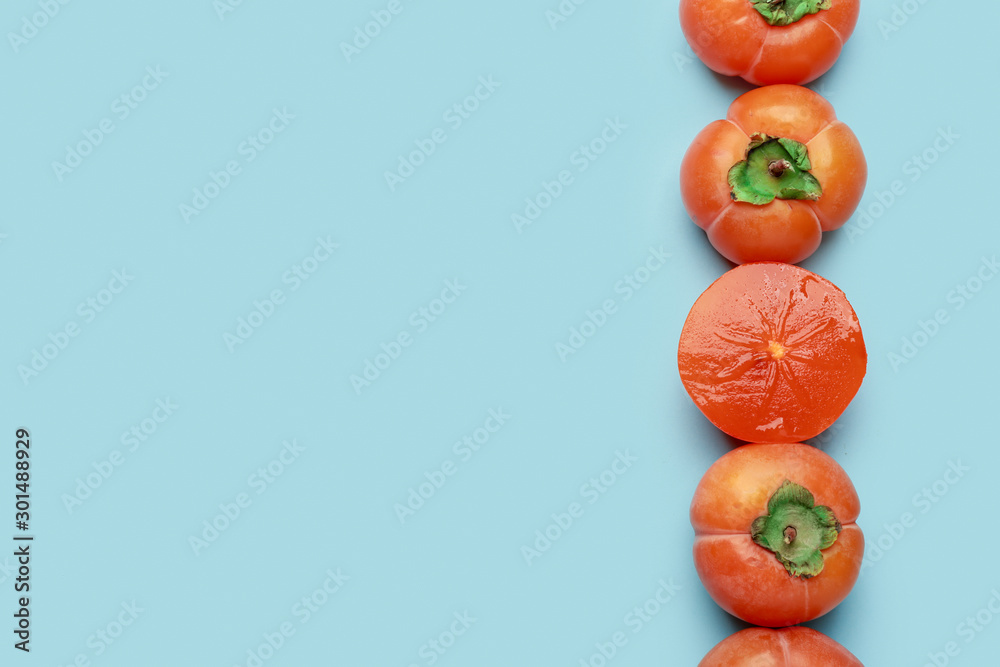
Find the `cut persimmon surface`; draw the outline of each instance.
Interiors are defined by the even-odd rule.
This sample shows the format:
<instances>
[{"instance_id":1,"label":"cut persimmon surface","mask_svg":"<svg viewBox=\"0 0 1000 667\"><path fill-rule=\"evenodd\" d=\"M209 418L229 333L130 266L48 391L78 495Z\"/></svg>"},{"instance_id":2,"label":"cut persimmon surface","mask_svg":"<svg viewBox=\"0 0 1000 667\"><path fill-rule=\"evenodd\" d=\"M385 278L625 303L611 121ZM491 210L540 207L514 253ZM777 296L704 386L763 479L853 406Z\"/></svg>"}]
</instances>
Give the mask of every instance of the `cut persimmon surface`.
<instances>
[{"instance_id":1,"label":"cut persimmon surface","mask_svg":"<svg viewBox=\"0 0 1000 667\"><path fill-rule=\"evenodd\" d=\"M722 275L695 302L682 329L678 351L679 372L684 387L705 416L722 431L742 441L794 443L814 437L831 425L844 411L858 391L866 371L867 354L858 317L842 291L826 279L798 266L777 262L743 264Z\"/></svg>"},{"instance_id":2,"label":"cut persimmon surface","mask_svg":"<svg viewBox=\"0 0 1000 667\"><path fill-rule=\"evenodd\" d=\"M696 667L800 667L804 665L811 667L863 667L862 663L843 646L820 632L803 626L776 629L748 628L731 635L713 648Z\"/></svg>"}]
</instances>

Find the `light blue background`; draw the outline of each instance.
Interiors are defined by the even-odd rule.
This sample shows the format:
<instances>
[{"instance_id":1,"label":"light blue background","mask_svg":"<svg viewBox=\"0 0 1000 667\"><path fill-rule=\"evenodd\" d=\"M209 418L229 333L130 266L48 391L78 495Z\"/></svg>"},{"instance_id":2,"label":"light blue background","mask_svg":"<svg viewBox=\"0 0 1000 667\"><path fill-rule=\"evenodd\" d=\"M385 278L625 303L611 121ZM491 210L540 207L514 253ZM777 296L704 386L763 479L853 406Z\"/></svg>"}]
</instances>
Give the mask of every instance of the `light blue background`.
<instances>
[{"instance_id":1,"label":"light blue background","mask_svg":"<svg viewBox=\"0 0 1000 667\"><path fill-rule=\"evenodd\" d=\"M69 665L80 655L95 666L247 665L247 654L288 621L296 631L264 665L430 665L425 647L465 611L476 620L435 665L579 665L620 630L629 638L609 665L693 665L718 641L743 626L711 602L693 572L688 504L703 470L733 445L702 418L677 379L675 351L682 322L697 295L728 267L684 214L678 194L678 163L691 138L748 86L714 75L692 58L677 24L677 2L591 0L553 29L545 17L558 0L491 3L402 1L403 10L349 63L339 47L388 2L245 2L220 18L210 0L140 3L119 1L68 3L21 47L2 46L3 214L0 218L0 394L2 518L12 524L13 432L22 425L32 432L33 637L30 657L11 649L12 579L1 569L2 664ZM868 665L922 665L953 640L961 652L948 664L989 665L1000 648L1000 621L963 635L957 625L986 606L1000 579L991 566L1000 543L995 530L998 280L958 307L954 291L1000 250L991 162L1000 149L996 126L999 8L985 2L970 19L942 0L909 1L907 22L885 33L893 2L865 0L857 29L834 69L814 84L858 135L869 161L869 184L858 215L802 265L841 286L859 313L870 355L866 383L836 427L818 443L846 468L863 499L861 525L877 551L848 600L812 625L844 644ZM230 352L223 337L275 288L287 299L246 342ZM185 223L178 208L232 159L242 169L204 212ZM392 193L382 175L438 127L448 138ZM518 232L510 218L564 169L575 179L534 223ZM609 298L618 309L580 351L562 362L555 347ZM520 550L574 501L584 514L530 566ZM457 472L402 525L393 507L450 459ZM51 166L106 117L115 129L61 182ZM188 540L242 492L253 503L197 556ZM349 379L403 331L413 342L359 395ZM340 248L296 291L282 277L327 235ZM17 370L70 322L81 329L37 377L23 381ZM598 136L609 118L628 127L583 174L570 161L580 145ZM133 453L119 439L168 397L180 407ZM68 510L63 499L117 449L125 460L81 505ZM249 478L293 439L305 450L258 496ZM611 464L620 449L638 460L591 505L580 487ZM501 407L511 418L466 462L452 448ZM124 268L134 279L91 323L77 308ZM442 116L490 76L501 86L456 130ZM637 634L624 617L657 592L661 578L681 589ZM268 123L276 107L295 117L251 163L238 147ZM646 261L651 245L671 257L628 301L614 286ZM292 607L322 586L328 569L350 577L304 624ZM439 295L448 279L466 288L422 333L409 317ZM908 362L894 368L888 358L942 309L948 319ZM124 120L111 108L156 66L168 74ZM133 600L144 611L100 656L94 638ZM915 181L909 162L949 128L960 137ZM953 460L971 468L930 508L914 498L941 478ZM2 32L18 31L39 4L14 0L0 10ZM887 529L906 511L916 520L899 538ZM898 179L905 190L885 209L877 206Z\"/></svg>"}]
</instances>

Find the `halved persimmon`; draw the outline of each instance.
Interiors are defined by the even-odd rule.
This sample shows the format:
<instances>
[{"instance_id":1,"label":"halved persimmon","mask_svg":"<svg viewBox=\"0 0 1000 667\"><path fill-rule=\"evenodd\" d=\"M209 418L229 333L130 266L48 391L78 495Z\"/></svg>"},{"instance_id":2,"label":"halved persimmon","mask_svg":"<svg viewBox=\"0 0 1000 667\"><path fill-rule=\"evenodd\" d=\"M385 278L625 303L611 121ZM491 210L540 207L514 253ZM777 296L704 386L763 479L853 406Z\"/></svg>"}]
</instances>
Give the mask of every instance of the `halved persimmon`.
<instances>
[{"instance_id":1,"label":"halved persimmon","mask_svg":"<svg viewBox=\"0 0 1000 667\"><path fill-rule=\"evenodd\" d=\"M862 663L844 647L826 635L807 627L798 626L778 629L748 628L734 634L720 642L703 658L697 667L800 667L806 665L810 667L863 667Z\"/></svg>"},{"instance_id":2,"label":"halved persimmon","mask_svg":"<svg viewBox=\"0 0 1000 667\"><path fill-rule=\"evenodd\" d=\"M777 262L763 262L740 265L717 279L695 302L682 329L678 351L679 374L686 390L707 418L724 432L742 441L794 443L812 438L830 426L844 411L860 387L866 371L867 355L858 318L843 292L827 280L801 267Z\"/></svg>"}]
</instances>

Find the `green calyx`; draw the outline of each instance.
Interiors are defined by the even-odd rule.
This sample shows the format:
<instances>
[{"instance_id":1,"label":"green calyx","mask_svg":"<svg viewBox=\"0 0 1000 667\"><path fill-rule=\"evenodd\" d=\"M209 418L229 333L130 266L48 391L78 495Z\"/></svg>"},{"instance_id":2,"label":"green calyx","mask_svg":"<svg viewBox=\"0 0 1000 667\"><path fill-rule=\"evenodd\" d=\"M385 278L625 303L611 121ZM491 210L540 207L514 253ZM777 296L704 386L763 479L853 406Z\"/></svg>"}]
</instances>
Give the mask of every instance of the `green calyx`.
<instances>
[{"instance_id":1,"label":"green calyx","mask_svg":"<svg viewBox=\"0 0 1000 667\"><path fill-rule=\"evenodd\" d=\"M809 171L812 167L806 146L799 142L785 138L772 137L758 132L752 136L746 152L746 159L735 164L727 173L733 200L762 206L776 199L789 200L818 200L822 193L822 188L818 180Z\"/></svg>"},{"instance_id":2,"label":"green calyx","mask_svg":"<svg viewBox=\"0 0 1000 667\"><path fill-rule=\"evenodd\" d=\"M843 528L830 507L816 506L812 493L803 487L786 480L769 499L767 508L768 514L755 519L751 526L751 537L756 544L774 553L790 575L806 579L816 576L823 570L824 562L821 551L833 545Z\"/></svg>"},{"instance_id":3,"label":"green calyx","mask_svg":"<svg viewBox=\"0 0 1000 667\"><path fill-rule=\"evenodd\" d=\"M785 26L796 22L807 15L815 14L822 10L831 8L831 0L749 0L754 8L771 26Z\"/></svg>"}]
</instances>

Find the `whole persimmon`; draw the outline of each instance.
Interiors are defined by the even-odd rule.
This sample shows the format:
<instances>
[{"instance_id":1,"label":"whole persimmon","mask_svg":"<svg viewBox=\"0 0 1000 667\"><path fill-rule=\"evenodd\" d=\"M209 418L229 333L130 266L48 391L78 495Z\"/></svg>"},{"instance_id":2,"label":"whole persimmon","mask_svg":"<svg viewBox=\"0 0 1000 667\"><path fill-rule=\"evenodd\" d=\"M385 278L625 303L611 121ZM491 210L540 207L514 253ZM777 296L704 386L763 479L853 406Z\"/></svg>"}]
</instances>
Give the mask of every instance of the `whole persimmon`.
<instances>
[{"instance_id":1,"label":"whole persimmon","mask_svg":"<svg viewBox=\"0 0 1000 667\"><path fill-rule=\"evenodd\" d=\"M693 553L696 570L709 595L727 612L751 624L767 627L782 627L800 624L829 612L849 594L859 576L865 543L861 529L855 523L861 509L858 495L846 472L828 455L808 444L765 443L743 445L725 454L710 467L697 486L689 512L695 535Z\"/></svg>"},{"instance_id":2,"label":"whole persimmon","mask_svg":"<svg viewBox=\"0 0 1000 667\"><path fill-rule=\"evenodd\" d=\"M683 157L680 172L682 202L691 219L706 232L716 250L736 264L758 261L801 262L819 247L823 232L835 230L845 224L860 203L867 179L867 165L861 146L851 129L837 118L833 108L821 95L801 86L777 85L750 90L733 101L724 120L713 121L696 136Z\"/></svg>"},{"instance_id":3,"label":"whole persimmon","mask_svg":"<svg viewBox=\"0 0 1000 667\"><path fill-rule=\"evenodd\" d=\"M860 0L680 0L680 23L685 37L695 54L711 69L723 75L739 76L756 85L784 83L801 84L814 80L832 67L852 33L858 20Z\"/></svg>"}]
</instances>

